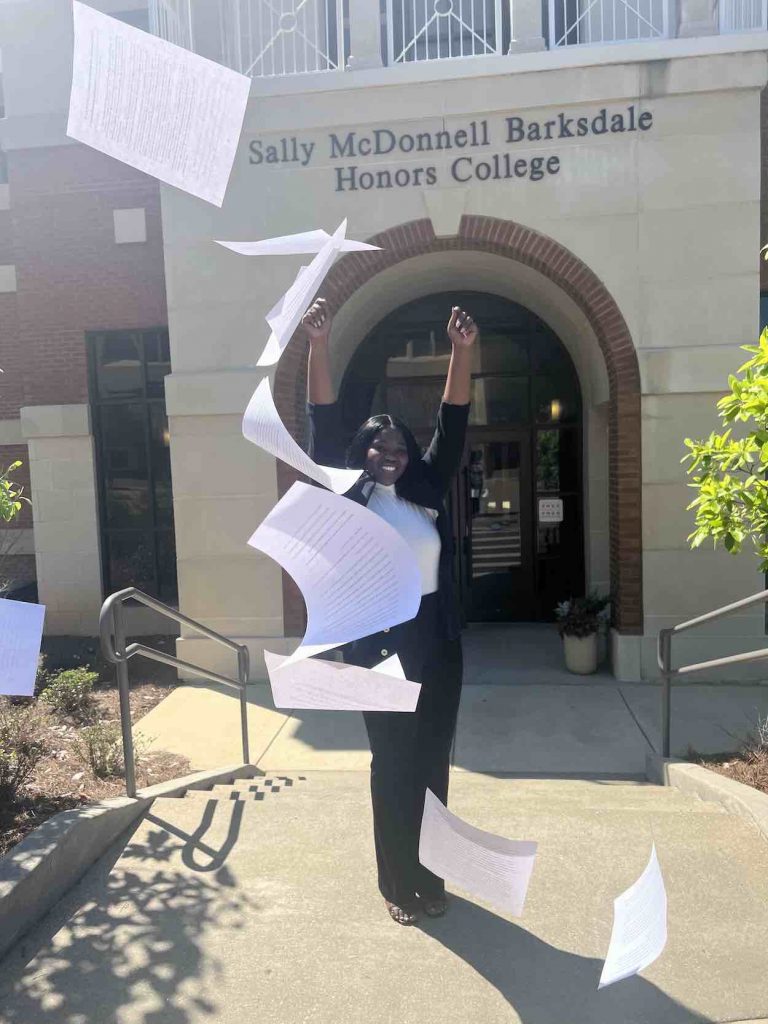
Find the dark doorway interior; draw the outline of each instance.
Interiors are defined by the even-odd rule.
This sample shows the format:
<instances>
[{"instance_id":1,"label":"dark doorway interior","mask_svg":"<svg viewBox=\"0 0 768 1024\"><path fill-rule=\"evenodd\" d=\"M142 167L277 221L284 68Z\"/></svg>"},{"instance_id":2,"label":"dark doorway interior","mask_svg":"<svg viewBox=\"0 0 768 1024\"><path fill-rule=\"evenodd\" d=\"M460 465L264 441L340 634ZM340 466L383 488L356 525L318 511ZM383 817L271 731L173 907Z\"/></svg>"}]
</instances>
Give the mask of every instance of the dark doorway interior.
<instances>
[{"instance_id":1,"label":"dark doorway interior","mask_svg":"<svg viewBox=\"0 0 768 1024\"><path fill-rule=\"evenodd\" d=\"M473 396L466 454L451 495L457 574L467 621L552 621L555 603L584 589L582 486L582 410L578 378L566 349L547 325L523 306L483 292L435 294L405 305L380 322L361 343L349 364L339 395L350 434L369 415L385 411L403 417L423 444L429 442L451 352L444 328L452 305L457 304L471 311L482 330L473 373Z\"/></svg>"}]
</instances>

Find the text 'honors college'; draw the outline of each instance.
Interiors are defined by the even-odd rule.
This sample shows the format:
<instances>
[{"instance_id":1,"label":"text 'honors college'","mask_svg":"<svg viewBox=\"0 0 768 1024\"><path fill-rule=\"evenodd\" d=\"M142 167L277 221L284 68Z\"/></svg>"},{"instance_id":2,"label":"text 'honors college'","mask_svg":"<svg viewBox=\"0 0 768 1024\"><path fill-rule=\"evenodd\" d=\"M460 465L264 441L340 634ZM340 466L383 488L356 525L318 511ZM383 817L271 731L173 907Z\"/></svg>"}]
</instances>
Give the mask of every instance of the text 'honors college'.
<instances>
[{"instance_id":1,"label":"text 'honors college'","mask_svg":"<svg viewBox=\"0 0 768 1024\"><path fill-rule=\"evenodd\" d=\"M317 142L289 136L270 141L254 138L249 145L249 163L256 166L307 167L322 161L346 161L343 165L332 166L336 192L432 186L439 184L441 174L448 175L452 183L509 179L523 179L535 182L558 173L561 165L560 154L521 156L509 148L491 153L461 152L485 150L493 145L491 126L487 119L477 119L458 129L399 133L383 126L367 132L356 130L327 133L325 152L319 151ZM614 110L604 107L592 115L571 115L561 112L548 120L535 120L516 115L503 118L503 145L510 147L521 144L649 131L653 124L652 111L639 111L634 104ZM400 154L406 155L444 152L453 157L446 168L410 161L406 164L370 170L369 164Z\"/></svg>"}]
</instances>

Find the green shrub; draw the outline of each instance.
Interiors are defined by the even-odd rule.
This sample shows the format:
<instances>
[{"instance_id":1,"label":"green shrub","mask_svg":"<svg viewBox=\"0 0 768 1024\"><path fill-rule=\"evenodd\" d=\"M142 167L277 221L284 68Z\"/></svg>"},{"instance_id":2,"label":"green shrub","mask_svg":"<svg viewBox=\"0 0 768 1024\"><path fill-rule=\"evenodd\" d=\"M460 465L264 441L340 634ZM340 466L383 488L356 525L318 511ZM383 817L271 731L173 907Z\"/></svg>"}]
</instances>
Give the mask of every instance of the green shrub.
<instances>
[{"instance_id":1,"label":"green shrub","mask_svg":"<svg viewBox=\"0 0 768 1024\"><path fill-rule=\"evenodd\" d=\"M22 496L22 488L9 479L9 474L22 466L22 461L16 461L0 472L0 518L6 522L12 521L21 511L23 502L29 504L28 499Z\"/></svg>"},{"instance_id":2,"label":"green shrub","mask_svg":"<svg viewBox=\"0 0 768 1024\"><path fill-rule=\"evenodd\" d=\"M762 575L768 571L768 400L768 328L761 333L758 346L741 346L753 356L728 378L729 392L717 402L719 416L728 429L721 433L711 432L706 439L684 439L689 452L681 461L690 463L685 471L694 478L690 485L698 495L686 508L695 511L695 530L687 537L691 547L696 549L707 538L712 539L714 548L721 544L729 553L738 554L745 547L752 550L760 560L756 568ZM737 438L731 437L735 425L744 436Z\"/></svg>"},{"instance_id":3,"label":"green shrub","mask_svg":"<svg viewBox=\"0 0 768 1024\"><path fill-rule=\"evenodd\" d=\"M85 667L66 670L59 673L50 681L41 694L41 699L57 712L85 719L93 709L92 689L99 675Z\"/></svg>"},{"instance_id":4,"label":"green shrub","mask_svg":"<svg viewBox=\"0 0 768 1024\"><path fill-rule=\"evenodd\" d=\"M16 706L4 701L0 701L0 804L17 802L21 791L28 781L37 765L47 752L44 742L40 737L41 723L39 708L33 706Z\"/></svg>"},{"instance_id":5,"label":"green shrub","mask_svg":"<svg viewBox=\"0 0 768 1024\"><path fill-rule=\"evenodd\" d=\"M76 752L83 762L88 765L95 776L102 778L122 775L124 771L124 760L120 722L109 721L96 723L82 728L74 744ZM139 733L135 733L133 738L134 748L134 756L137 761L146 748L148 741Z\"/></svg>"}]
</instances>

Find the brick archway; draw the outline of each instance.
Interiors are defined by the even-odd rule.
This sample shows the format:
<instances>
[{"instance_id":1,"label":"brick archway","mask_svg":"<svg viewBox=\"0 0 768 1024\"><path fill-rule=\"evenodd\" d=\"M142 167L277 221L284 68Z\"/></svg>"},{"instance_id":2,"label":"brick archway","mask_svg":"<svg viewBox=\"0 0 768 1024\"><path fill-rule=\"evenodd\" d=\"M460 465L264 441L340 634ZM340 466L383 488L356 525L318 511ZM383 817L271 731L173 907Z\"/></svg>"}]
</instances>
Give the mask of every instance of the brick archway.
<instances>
[{"instance_id":1,"label":"brick archway","mask_svg":"<svg viewBox=\"0 0 768 1024\"><path fill-rule=\"evenodd\" d=\"M580 259L556 241L514 222L489 217L464 215L456 237L436 238L429 218L394 227L368 240L381 247L381 251L347 254L331 269L322 290L334 310L338 310L354 292L380 272L415 256L451 250L475 250L496 254L535 269L568 295L585 314L598 340L606 365L610 391L609 446L610 575L615 629L624 634L642 634L641 436L640 377L635 349L623 315L603 283ZM275 381L275 399L281 418L295 437L302 438L305 428L306 342L297 338L281 358ZM286 633L297 635L303 632L301 598L292 582L284 577L284 606ZM281 494L296 477L291 469L278 462L278 481Z\"/></svg>"}]
</instances>

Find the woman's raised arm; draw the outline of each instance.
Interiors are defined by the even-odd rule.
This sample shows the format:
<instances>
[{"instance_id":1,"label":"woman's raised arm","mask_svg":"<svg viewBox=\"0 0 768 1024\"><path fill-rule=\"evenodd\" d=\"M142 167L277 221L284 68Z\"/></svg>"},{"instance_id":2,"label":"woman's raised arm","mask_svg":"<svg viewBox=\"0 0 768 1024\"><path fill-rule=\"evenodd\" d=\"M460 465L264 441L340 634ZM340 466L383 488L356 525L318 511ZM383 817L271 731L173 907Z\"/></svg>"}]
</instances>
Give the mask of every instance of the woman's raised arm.
<instances>
[{"instance_id":1,"label":"woman's raised arm","mask_svg":"<svg viewBox=\"0 0 768 1024\"><path fill-rule=\"evenodd\" d=\"M479 335L477 325L467 313L456 306L452 308L447 328L448 336L452 346L452 351L443 398L444 402L454 405L467 405L471 399L471 383L472 349Z\"/></svg>"},{"instance_id":2,"label":"woman's raised arm","mask_svg":"<svg viewBox=\"0 0 768 1024\"><path fill-rule=\"evenodd\" d=\"M332 322L326 300L319 298L308 310L301 321L309 337L308 378L308 398L311 403L319 405L328 405L334 403L336 399L332 383L329 350L329 339Z\"/></svg>"},{"instance_id":3,"label":"woman's raised arm","mask_svg":"<svg viewBox=\"0 0 768 1024\"><path fill-rule=\"evenodd\" d=\"M446 331L452 344L452 353L441 406L438 415L435 432L423 460L429 468L434 480L442 489L446 490L461 461L463 450L471 396L472 347L479 336L478 328L470 316L458 307L453 307Z\"/></svg>"}]
</instances>

